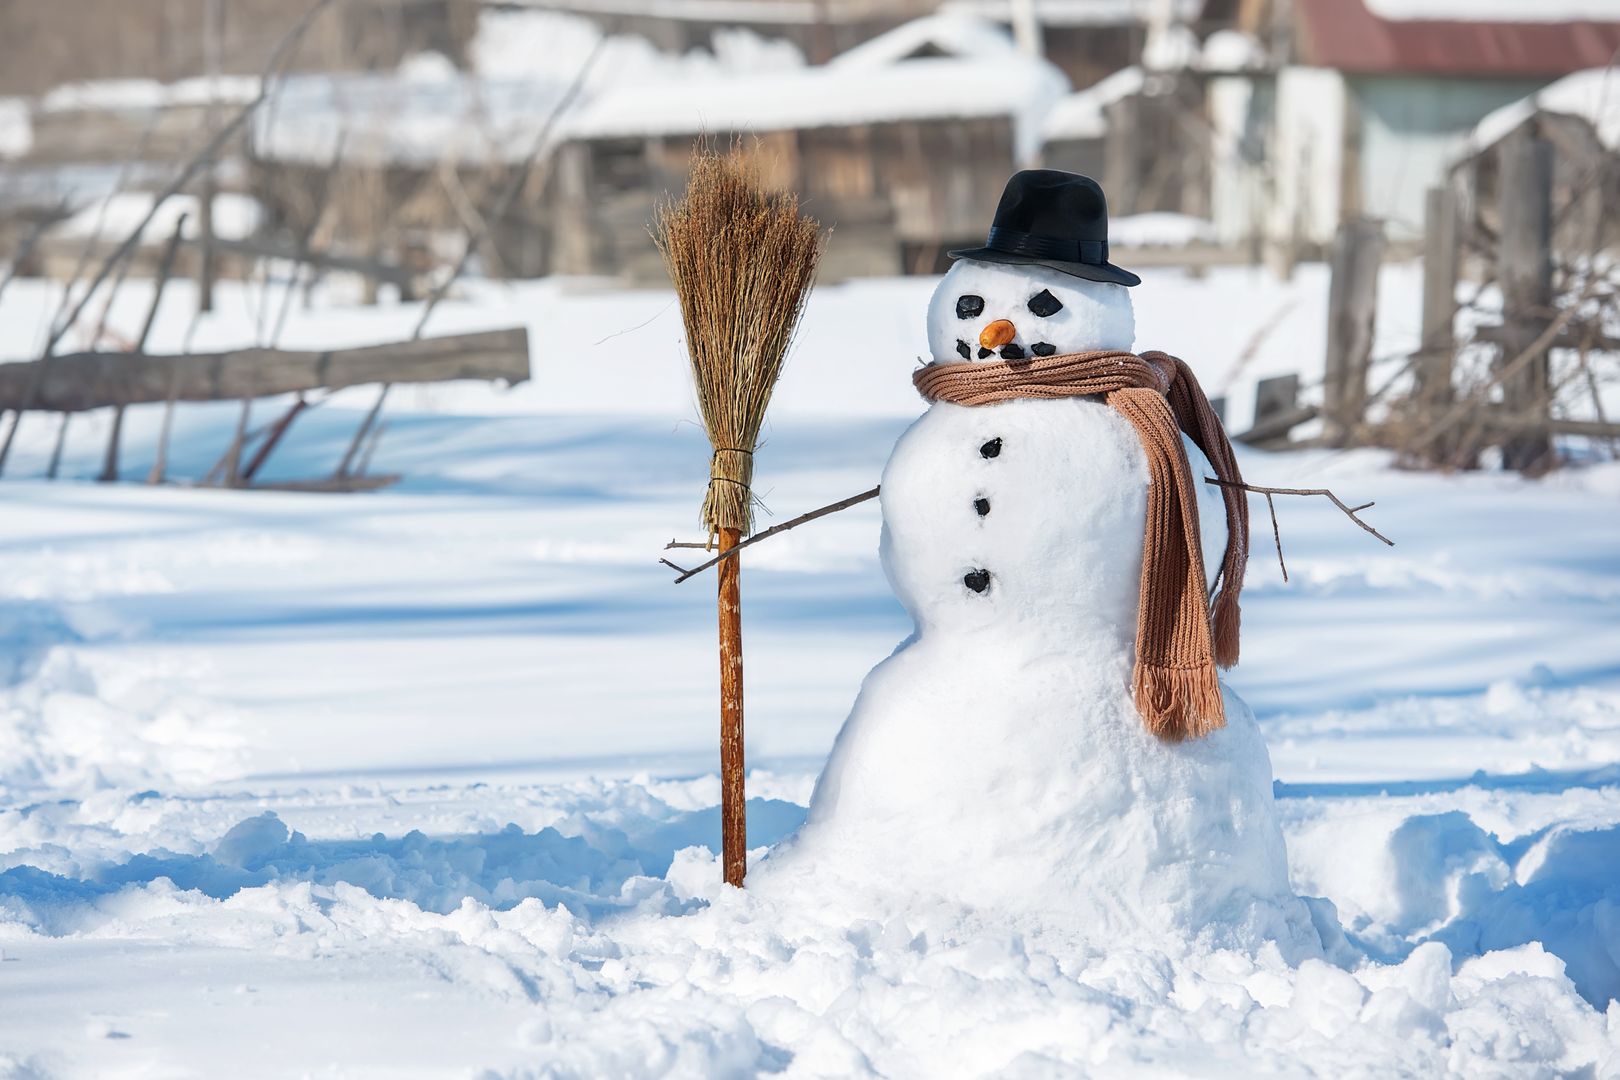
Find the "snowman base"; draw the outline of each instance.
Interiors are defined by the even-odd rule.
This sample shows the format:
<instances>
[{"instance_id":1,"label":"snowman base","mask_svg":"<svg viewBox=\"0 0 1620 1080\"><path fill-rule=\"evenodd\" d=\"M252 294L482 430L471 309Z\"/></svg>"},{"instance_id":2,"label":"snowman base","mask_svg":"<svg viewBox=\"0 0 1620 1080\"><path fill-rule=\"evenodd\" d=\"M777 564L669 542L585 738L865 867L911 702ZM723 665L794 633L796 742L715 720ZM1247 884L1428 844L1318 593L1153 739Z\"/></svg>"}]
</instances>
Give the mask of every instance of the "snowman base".
<instances>
[{"instance_id":1,"label":"snowman base","mask_svg":"<svg viewBox=\"0 0 1620 1080\"><path fill-rule=\"evenodd\" d=\"M1289 888L1284 844L1273 807L1269 758L1251 712L1240 698L1223 688L1228 726L1202 739L1172 745L1147 734L1120 680L1126 675L1056 658L997 667L971 651L913 642L872 671L813 798L806 826L755 870L752 888L792 892L803 882L838 882L848 895L901 911L946 900L1022 933L1084 939L1096 944L1135 943L1163 948L1173 940L1250 951L1272 941L1294 962L1322 951L1308 908ZM1015 722L939 724L945 715ZM941 681L939 671L962 673Z\"/></svg>"}]
</instances>

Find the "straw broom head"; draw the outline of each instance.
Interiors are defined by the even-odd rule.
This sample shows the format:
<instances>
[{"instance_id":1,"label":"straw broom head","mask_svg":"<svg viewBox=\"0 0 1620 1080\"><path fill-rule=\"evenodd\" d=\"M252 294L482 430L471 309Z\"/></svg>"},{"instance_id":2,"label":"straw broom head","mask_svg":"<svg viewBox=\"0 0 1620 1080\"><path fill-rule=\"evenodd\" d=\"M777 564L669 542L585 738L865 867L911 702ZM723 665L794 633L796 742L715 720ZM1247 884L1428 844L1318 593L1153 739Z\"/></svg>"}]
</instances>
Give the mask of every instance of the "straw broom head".
<instances>
[{"instance_id":1,"label":"straw broom head","mask_svg":"<svg viewBox=\"0 0 1620 1080\"><path fill-rule=\"evenodd\" d=\"M715 454L701 519L712 539L721 528L747 533L752 529L752 456L769 401L806 300L821 250L818 223L800 212L796 194L766 192L755 168L735 145L725 154L701 143L694 151L693 167L684 196L659 206L651 230L678 295L700 411Z\"/></svg>"}]
</instances>

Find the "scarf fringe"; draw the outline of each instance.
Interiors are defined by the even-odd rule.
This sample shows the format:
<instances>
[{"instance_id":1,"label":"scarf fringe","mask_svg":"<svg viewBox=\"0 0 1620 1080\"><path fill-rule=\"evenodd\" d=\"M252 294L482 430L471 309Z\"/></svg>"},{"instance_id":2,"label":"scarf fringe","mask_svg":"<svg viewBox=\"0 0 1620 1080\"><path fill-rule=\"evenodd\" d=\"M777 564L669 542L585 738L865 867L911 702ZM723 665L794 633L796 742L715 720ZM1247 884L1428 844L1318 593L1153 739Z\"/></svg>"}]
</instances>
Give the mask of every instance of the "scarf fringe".
<instances>
[{"instance_id":1,"label":"scarf fringe","mask_svg":"<svg viewBox=\"0 0 1620 1080\"><path fill-rule=\"evenodd\" d=\"M1205 736L1225 726L1224 707L1219 683L1214 666L1192 667L1169 667L1138 662L1133 673L1133 689L1136 705L1146 727L1153 734L1168 741L1178 741Z\"/></svg>"}]
</instances>

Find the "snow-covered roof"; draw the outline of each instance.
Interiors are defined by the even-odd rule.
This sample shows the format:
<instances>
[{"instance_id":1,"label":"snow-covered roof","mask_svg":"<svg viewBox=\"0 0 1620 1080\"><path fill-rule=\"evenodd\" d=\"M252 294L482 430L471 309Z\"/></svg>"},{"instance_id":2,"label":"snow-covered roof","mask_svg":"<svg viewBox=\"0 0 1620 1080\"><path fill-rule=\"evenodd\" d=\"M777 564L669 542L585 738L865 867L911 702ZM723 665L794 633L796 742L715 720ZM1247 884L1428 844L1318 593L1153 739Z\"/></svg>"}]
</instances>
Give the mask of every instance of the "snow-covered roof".
<instances>
[{"instance_id":1,"label":"snow-covered roof","mask_svg":"<svg viewBox=\"0 0 1620 1080\"><path fill-rule=\"evenodd\" d=\"M880 66L916 58L947 56L970 58L998 55L1007 56L1018 52L1011 37L1001 26L973 15L958 12L936 14L914 19L848 50L833 59L828 66L852 68Z\"/></svg>"},{"instance_id":2,"label":"snow-covered roof","mask_svg":"<svg viewBox=\"0 0 1620 1080\"><path fill-rule=\"evenodd\" d=\"M1614 0L1364 0L1369 10L1381 18L1393 21L1433 20L1438 21L1560 22L1589 21L1613 22L1620 18L1620 5Z\"/></svg>"},{"instance_id":3,"label":"snow-covered roof","mask_svg":"<svg viewBox=\"0 0 1620 1080\"><path fill-rule=\"evenodd\" d=\"M250 141L255 155L264 159L326 164L341 150L346 162L428 164L445 160L476 163L492 160L519 160L530 150L542 123L568 88L564 81L483 80L456 72L435 72L420 63L411 71L381 74L290 76L278 91L273 108L260 109L253 118Z\"/></svg>"},{"instance_id":4,"label":"snow-covered roof","mask_svg":"<svg viewBox=\"0 0 1620 1080\"><path fill-rule=\"evenodd\" d=\"M1042 126L1043 141L1101 138L1106 133L1107 125L1104 109L1108 104L1138 92L1144 87L1146 77L1141 67L1131 66L1114 73L1088 88L1065 96L1048 111Z\"/></svg>"},{"instance_id":5,"label":"snow-covered roof","mask_svg":"<svg viewBox=\"0 0 1620 1080\"><path fill-rule=\"evenodd\" d=\"M871 68L853 68L830 65L797 70L660 84L653 93L646 87L612 88L574 111L561 125L566 136L576 138L694 134L706 131L771 131L913 120L1007 116L1013 119L1021 153L1038 148L1040 121L1051 105L1066 93L1067 80L1053 65L1028 59L1011 66L999 58L977 59L930 58Z\"/></svg>"},{"instance_id":6,"label":"snow-covered roof","mask_svg":"<svg viewBox=\"0 0 1620 1080\"><path fill-rule=\"evenodd\" d=\"M1155 5L1163 0L1032 0L1036 19L1041 25L1053 27L1137 25L1147 23ZM965 13L1001 22L1010 21L1012 0L946 0L940 10L947 13ZM1172 0L1172 16L1181 20L1194 18L1202 6L1202 0Z\"/></svg>"},{"instance_id":7,"label":"snow-covered roof","mask_svg":"<svg viewBox=\"0 0 1620 1080\"><path fill-rule=\"evenodd\" d=\"M109 79L65 84L49 91L40 99L40 108L47 112L88 109L103 110L131 109L142 110L185 105L204 105L214 101L242 105L258 95L261 83L257 76L201 76L167 84L149 79Z\"/></svg>"},{"instance_id":8,"label":"snow-covered roof","mask_svg":"<svg viewBox=\"0 0 1620 1080\"><path fill-rule=\"evenodd\" d=\"M1577 72L1548 85L1530 95L1487 114L1475 127L1469 138L1466 156L1492 146L1540 111L1577 117L1589 123L1603 145L1612 150L1620 150L1620 71L1605 68Z\"/></svg>"}]
</instances>

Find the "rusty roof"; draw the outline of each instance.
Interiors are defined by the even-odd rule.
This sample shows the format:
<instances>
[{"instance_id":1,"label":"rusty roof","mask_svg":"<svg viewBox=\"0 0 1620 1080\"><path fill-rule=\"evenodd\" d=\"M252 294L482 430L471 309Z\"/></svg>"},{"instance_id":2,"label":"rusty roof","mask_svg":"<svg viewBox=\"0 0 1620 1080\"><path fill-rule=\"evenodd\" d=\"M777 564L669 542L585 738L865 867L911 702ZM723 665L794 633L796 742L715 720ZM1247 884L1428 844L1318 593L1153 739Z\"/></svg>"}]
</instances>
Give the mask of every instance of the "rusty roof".
<instances>
[{"instance_id":1,"label":"rusty roof","mask_svg":"<svg viewBox=\"0 0 1620 1080\"><path fill-rule=\"evenodd\" d=\"M1620 49L1620 21L1523 22L1414 20L1387 21L1369 11L1362 0L1293 0L1302 62L1353 74L1409 74L1447 76L1554 77L1585 69L1606 66Z\"/></svg>"}]
</instances>

